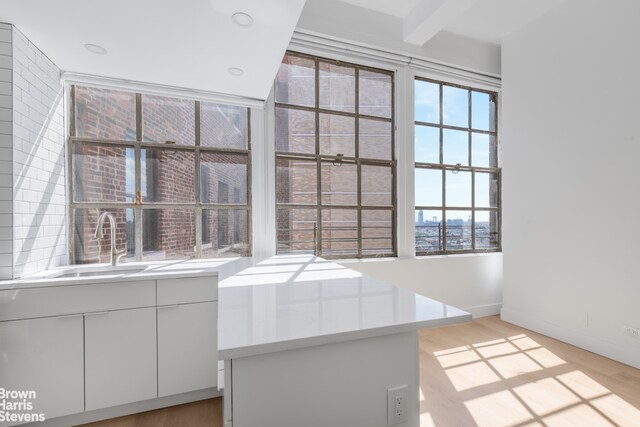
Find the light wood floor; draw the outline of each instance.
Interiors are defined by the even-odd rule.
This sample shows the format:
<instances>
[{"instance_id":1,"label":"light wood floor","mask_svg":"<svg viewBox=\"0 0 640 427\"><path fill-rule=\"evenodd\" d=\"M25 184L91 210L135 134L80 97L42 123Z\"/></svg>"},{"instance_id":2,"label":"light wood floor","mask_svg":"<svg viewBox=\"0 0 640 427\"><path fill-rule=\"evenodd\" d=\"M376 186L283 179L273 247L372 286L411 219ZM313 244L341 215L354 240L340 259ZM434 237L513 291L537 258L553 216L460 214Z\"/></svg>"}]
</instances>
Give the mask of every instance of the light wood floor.
<instances>
[{"instance_id":1,"label":"light wood floor","mask_svg":"<svg viewBox=\"0 0 640 427\"><path fill-rule=\"evenodd\" d=\"M478 319L468 324L420 331L420 391L421 427L460 427L469 426L492 427L573 426L584 427L607 426L640 426L640 371L572 346L501 321L497 316ZM93 427L117 427L222 426L222 400L218 398L86 425Z\"/></svg>"}]
</instances>

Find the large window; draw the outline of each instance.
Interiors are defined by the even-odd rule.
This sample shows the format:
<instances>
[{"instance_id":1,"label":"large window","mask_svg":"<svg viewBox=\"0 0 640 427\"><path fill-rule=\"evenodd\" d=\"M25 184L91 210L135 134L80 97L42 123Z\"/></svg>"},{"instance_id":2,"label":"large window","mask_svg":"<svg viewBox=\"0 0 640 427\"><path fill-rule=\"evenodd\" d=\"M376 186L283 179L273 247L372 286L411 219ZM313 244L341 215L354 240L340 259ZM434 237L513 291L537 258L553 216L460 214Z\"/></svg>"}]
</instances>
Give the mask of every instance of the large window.
<instances>
[{"instance_id":1,"label":"large window","mask_svg":"<svg viewBox=\"0 0 640 427\"><path fill-rule=\"evenodd\" d=\"M117 223L116 249L128 251L122 261L203 258L250 255L250 199L249 188L250 172L248 108L112 90L75 86L71 88L72 110L69 142L72 258L74 263L106 262L110 253L110 224L105 222L103 239L95 239L94 233L99 215L106 210L113 214Z\"/></svg>"},{"instance_id":2,"label":"large window","mask_svg":"<svg viewBox=\"0 0 640 427\"><path fill-rule=\"evenodd\" d=\"M496 93L419 78L415 82L415 206L416 254L427 254L473 252L500 251L500 187L501 171L498 164L497 135L497 97Z\"/></svg>"},{"instance_id":3,"label":"large window","mask_svg":"<svg viewBox=\"0 0 640 427\"><path fill-rule=\"evenodd\" d=\"M314 253L329 258L354 257L391 256L396 254L395 222L395 186L396 166L394 154L393 72L289 52L284 57L275 81L275 112L277 219L277 253Z\"/></svg>"}]
</instances>

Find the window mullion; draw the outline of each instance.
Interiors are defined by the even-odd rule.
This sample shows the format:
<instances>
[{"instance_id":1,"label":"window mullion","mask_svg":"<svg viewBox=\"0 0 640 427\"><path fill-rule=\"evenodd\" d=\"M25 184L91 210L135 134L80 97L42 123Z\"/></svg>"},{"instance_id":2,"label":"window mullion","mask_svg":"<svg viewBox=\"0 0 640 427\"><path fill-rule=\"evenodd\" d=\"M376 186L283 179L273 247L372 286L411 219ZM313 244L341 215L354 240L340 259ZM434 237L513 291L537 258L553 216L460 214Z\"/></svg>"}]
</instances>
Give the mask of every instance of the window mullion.
<instances>
[{"instance_id":1,"label":"window mullion","mask_svg":"<svg viewBox=\"0 0 640 427\"><path fill-rule=\"evenodd\" d=\"M317 166L317 208L316 219L317 229L315 247L315 254L322 257L322 211L321 207L322 203L322 192L321 188L322 184L322 165L320 153L320 104L319 102L320 94L319 61L316 57L314 60L314 69L315 109L314 118L315 116L315 151Z\"/></svg>"},{"instance_id":2,"label":"window mullion","mask_svg":"<svg viewBox=\"0 0 640 427\"><path fill-rule=\"evenodd\" d=\"M141 200L141 141L143 140L142 101L142 94L136 94L136 138L134 154L135 190L134 198L136 201ZM143 253L143 247L142 222L143 220L142 215L143 211L140 205L136 204L134 211L134 219L135 261L142 261Z\"/></svg>"},{"instance_id":3,"label":"window mullion","mask_svg":"<svg viewBox=\"0 0 640 427\"><path fill-rule=\"evenodd\" d=\"M201 176L200 169L201 165L200 160L201 132L200 134L201 125L201 105L199 101L195 101L195 147L194 151L195 161L195 174L194 178L195 204L194 220L195 228L195 244L196 258L202 258L202 242L203 238L202 233L202 209L201 205L200 176Z\"/></svg>"},{"instance_id":4,"label":"window mullion","mask_svg":"<svg viewBox=\"0 0 640 427\"><path fill-rule=\"evenodd\" d=\"M355 94L354 92L355 129L354 138L356 163L357 197L357 253L358 259L362 257L363 242L362 223L362 163L360 159L359 132L359 75L360 71L359 67L355 67L354 75L355 77L354 86Z\"/></svg>"}]
</instances>

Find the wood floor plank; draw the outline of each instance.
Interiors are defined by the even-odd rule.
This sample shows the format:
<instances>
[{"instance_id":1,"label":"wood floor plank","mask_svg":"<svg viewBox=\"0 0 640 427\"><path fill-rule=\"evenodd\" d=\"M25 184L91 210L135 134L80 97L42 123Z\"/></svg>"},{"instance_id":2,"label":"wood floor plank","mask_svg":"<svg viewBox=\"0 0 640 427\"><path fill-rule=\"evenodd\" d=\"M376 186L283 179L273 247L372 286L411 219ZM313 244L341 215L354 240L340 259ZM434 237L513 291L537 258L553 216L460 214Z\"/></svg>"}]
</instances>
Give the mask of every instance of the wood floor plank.
<instances>
[{"instance_id":1,"label":"wood floor plank","mask_svg":"<svg viewBox=\"0 0 640 427\"><path fill-rule=\"evenodd\" d=\"M640 426L640 370L625 365L500 320L498 316L477 319L467 324L420 331L420 393L421 427L459 427L600 426ZM85 427L166 427L173 426L196 427L222 427L222 397L86 425Z\"/></svg>"}]
</instances>

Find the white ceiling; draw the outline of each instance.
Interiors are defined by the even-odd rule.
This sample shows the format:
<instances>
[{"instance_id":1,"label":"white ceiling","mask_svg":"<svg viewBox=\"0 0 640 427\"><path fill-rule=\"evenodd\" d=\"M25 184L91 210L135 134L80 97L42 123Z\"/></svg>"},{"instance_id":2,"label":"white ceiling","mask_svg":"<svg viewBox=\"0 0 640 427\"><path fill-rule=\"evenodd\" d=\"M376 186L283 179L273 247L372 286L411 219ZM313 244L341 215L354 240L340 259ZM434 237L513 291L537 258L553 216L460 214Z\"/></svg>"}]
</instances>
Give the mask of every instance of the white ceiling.
<instances>
[{"instance_id":1,"label":"white ceiling","mask_svg":"<svg viewBox=\"0 0 640 427\"><path fill-rule=\"evenodd\" d=\"M423 1L421 0L340 0L353 5L400 18L404 18L408 16L411 11L419 4Z\"/></svg>"},{"instance_id":2,"label":"white ceiling","mask_svg":"<svg viewBox=\"0 0 640 427\"><path fill-rule=\"evenodd\" d=\"M523 27L564 1L563 0L382 0L339 0L346 3L399 18L405 20L405 41L416 44L423 44L440 31L445 31L462 35L493 44L500 44L503 38ZM418 28L421 23L425 28L421 30ZM411 32L417 30L417 34L413 33L413 39Z\"/></svg>"},{"instance_id":3,"label":"white ceiling","mask_svg":"<svg viewBox=\"0 0 640 427\"><path fill-rule=\"evenodd\" d=\"M13 24L63 70L67 71L262 99L267 98L279 65L306 0L66 0L1 0L0 21ZM233 23L231 15L236 12L250 13L254 21L252 27L244 28ZM97 55L84 49L87 43L100 45L109 51L106 55ZM244 72L243 76L231 76L227 70L231 67L241 68Z\"/></svg>"},{"instance_id":4,"label":"white ceiling","mask_svg":"<svg viewBox=\"0 0 640 427\"><path fill-rule=\"evenodd\" d=\"M296 26L305 3L331 4L326 0L1 0L0 22L12 23L64 71L234 95L262 100L267 98L280 62ZM384 21L389 20L389 28L401 28L396 38L407 44L422 46L440 32L450 32L498 45L504 37L529 23L564 0L340 0L332 4L348 4L356 11L350 19L359 19L358 9L372 11ZM253 25L246 29L235 24L230 17L236 12L244 12L253 16ZM96 55L83 47L87 43L100 45L109 51L106 55ZM227 70L232 67L244 70L243 76L233 76Z\"/></svg>"}]
</instances>

